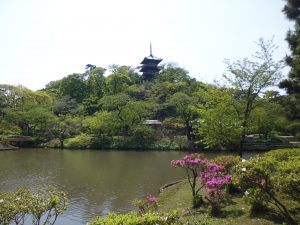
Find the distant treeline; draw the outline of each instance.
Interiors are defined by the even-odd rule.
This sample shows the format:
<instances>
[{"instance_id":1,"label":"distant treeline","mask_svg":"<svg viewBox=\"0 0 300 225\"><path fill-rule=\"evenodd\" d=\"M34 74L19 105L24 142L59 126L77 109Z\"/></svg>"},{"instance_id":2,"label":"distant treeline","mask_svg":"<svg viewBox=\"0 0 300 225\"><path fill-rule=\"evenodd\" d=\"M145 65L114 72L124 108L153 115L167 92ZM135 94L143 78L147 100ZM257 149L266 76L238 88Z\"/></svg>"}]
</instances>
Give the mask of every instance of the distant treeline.
<instances>
[{"instance_id":1,"label":"distant treeline","mask_svg":"<svg viewBox=\"0 0 300 225\"><path fill-rule=\"evenodd\" d=\"M244 143L251 141L263 143L279 141L278 135L285 134L299 136L300 123L295 120L297 115L290 106L291 100L289 95L281 95L276 91L272 90L281 78L281 63L273 61L271 55L273 46L271 42L260 41L260 49L253 61L246 59L234 62L227 61L228 70L223 81L213 85L200 82L189 76L188 71L175 65L169 64L163 64L159 67L160 71L150 80L144 80L134 67L111 65L107 69L88 64L85 73L75 73L67 76L62 79L48 83L44 89L35 92L21 86L0 85L0 132L2 140L9 140L10 135L20 135L32 137L36 146L66 148L125 149L174 149L235 146L240 149L244 148Z\"/></svg>"}]
</instances>

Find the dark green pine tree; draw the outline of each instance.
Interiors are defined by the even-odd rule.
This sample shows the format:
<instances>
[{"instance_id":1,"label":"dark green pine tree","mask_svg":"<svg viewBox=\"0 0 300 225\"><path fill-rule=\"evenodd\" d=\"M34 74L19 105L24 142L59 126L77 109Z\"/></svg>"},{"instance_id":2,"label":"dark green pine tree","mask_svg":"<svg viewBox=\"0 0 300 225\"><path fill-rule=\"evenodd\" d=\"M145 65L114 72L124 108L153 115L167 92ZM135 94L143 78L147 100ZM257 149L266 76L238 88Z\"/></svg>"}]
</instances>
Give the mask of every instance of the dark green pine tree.
<instances>
[{"instance_id":1,"label":"dark green pine tree","mask_svg":"<svg viewBox=\"0 0 300 225\"><path fill-rule=\"evenodd\" d=\"M291 68L289 73L289 77L281 82L280 87L286 89L287 93L290 94L300 94L300 0L287 0L287 3L284 8L283 11L289 20L294 21L295 21L295 29L292 31L288 31L286 39L289 45L289 47L291 51L291 55L287 56L286 58L286 62Z\"/></svg>"},{"instance_id":2,"label":"dark green pine tree","mask_svg":"<svg viewBox=\"0 0 300 225\"><path fill-rule=\"evenodd\" d=\"M283 11L288 19L295 22L295 26L294 30L290 30L288 31L286 39L289 45L291 52L290 56L286 56L286 64L290 67L290 71L287 79L283 80L280 84L280 88L284 88L287 92L289 96L286 96L285 101L287 108L287 113L289 118L293 120L300 120L300 0L286 0L287 3L283 9Z\"/></svg>"}]
</instances>

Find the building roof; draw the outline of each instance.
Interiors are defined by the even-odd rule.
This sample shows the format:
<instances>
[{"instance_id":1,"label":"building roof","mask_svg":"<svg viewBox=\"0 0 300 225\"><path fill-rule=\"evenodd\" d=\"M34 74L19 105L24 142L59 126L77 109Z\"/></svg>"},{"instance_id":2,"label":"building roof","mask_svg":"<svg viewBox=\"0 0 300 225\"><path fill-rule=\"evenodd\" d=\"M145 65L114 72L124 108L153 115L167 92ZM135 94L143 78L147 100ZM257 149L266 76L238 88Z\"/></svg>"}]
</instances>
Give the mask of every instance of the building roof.
<instances>
[{"instance_id":1,"label":"building roof","mask_svg":"<svg viewBox=\"0 0 300 225\"><path fill-rule=\"evenodd\" d=\"M148 66L150 67L144 66L140 69L140 72L154 73L159 71L160 70L156 67L152 67Z\"/></svg>"},{"instance_id":2,"label":"building roof","mask_svg":"<svg viewBox=\"0 0 300 225\"><path fill-rule=\"evenodd\" d=\"M163 123L158 120L146 120L145 119L144 124L151 125L160 125Z\"/></svg>"},{"instance_id":3,"label":"building roof","mask_svg":"<svg viewBox=\"0 0 300 225\"><path fill-rule=\"evenodd\" d=\"M149 62L156 62L154 63L158 64L163 60L160 58L156 57L152 55L149 56L144 58L142 62L140 63L143 64L147 64Z\"/></svg>"}]
</instances>

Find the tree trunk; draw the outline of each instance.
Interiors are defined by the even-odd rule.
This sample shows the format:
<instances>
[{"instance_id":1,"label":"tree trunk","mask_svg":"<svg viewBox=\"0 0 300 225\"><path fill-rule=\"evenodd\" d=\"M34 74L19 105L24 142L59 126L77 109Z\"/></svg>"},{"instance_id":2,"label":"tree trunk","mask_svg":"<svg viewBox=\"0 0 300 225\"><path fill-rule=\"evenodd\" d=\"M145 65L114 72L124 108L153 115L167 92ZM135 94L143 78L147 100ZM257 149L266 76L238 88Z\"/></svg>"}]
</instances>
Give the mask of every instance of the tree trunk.
<instances>
[{"instance_id":1,"label":"tree trunk","mask_svg":"<svg viewBox=\"0 0 300 225\"><path fill-rule=\"evenodd\" d=\"M243 123L243 129L242 134L240 139L239 148L239 155L242 160L243 154L243 150L245 141L246 133L246 129Z\"/></svg>"}]
</instances>

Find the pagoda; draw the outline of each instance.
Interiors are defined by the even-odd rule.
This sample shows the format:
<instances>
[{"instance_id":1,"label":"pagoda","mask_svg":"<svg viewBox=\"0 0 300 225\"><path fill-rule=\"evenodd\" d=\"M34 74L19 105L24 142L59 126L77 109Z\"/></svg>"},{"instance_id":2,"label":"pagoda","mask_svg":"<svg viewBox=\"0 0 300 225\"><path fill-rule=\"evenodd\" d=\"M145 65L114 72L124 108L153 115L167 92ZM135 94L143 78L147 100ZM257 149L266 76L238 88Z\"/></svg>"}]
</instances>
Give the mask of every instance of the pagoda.
<instances>
[{"instance_id":1,"label":"pagoda","mask_svg":"<svg viewBox=\"0 0 300 225\"><path fill-rule=\"evenodd\" d=\"M142 62L141 61L142 67L140 70L140 72L143 72L143 76L142 74L144 80L151 80L154 76L155 73L159 71L158 66L158 64L163 60L160 58L158 58L152 55L152 46L150 42L150 56L144 58Z\"/></svg>"}]
</instances>

